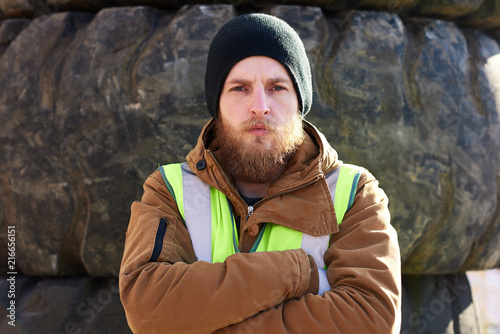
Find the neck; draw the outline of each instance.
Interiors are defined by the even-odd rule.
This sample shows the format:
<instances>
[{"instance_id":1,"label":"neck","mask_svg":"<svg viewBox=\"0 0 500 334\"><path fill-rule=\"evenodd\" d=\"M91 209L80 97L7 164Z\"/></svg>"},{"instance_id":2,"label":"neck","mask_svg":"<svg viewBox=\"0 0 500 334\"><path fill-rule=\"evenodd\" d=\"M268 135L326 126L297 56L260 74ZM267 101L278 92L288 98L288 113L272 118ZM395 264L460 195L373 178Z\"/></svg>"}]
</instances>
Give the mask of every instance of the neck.
<instances>
[{"instance_id":1,"label":"neck","mask_svg":"<svg viewBox=\"0 0 500 334\"><path fill-rule=\"evenodd\" d=\"M272 182L266 183L248 183L243 181L239 179L234 180L236 187L241 194L247 197L254 198L263 198L267 192L271 183Z\"/></svg>"}]
</instances>

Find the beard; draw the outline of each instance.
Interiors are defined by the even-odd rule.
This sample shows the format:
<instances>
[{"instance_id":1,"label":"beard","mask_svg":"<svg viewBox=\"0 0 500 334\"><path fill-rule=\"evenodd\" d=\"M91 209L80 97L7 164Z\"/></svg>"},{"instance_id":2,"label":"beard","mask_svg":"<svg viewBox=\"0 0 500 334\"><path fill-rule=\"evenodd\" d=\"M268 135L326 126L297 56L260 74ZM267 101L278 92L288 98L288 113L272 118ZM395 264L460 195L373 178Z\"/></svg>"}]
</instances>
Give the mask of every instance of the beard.
<instances>
[{"instance_id":1,"label":"beard","mask_svg":"<svg viewBox=\"0 0 500 334\"><path fill-rule=\"evenodd\" d=\"M280 176L286 168L287 163L303 142L305 137L301 118L297 115L290 119L284 127L279 127L267 119L251 119L241 125L237 128L227 124L220 115L215 122L215 133L220 144L219 153L227 173L234 178L241 180L247 183L253 183L260 184L272 182ZM249 140L244 138L248 130L253 128L257 124L264 124L272 139L270 143L268 138L257 136L253 137Z\"/></svg>"}]
</instances>

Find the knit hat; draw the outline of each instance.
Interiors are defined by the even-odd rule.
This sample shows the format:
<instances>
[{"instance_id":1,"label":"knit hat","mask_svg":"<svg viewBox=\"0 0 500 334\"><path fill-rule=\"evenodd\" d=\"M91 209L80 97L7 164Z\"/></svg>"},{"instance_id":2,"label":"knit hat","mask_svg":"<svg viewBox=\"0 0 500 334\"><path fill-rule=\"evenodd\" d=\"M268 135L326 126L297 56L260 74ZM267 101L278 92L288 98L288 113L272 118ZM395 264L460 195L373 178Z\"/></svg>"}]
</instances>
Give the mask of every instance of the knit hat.
<instances>
[{"instance_id":1,"label":"knit hat","mask_svg":"<svg viewBox=\"0 0 500 334\"><path fill-rule=\"evenodd\" d=\"M217 33L209 47L205 78L205 94L209 113L216 119L219 106L219 101L223 86L227 76L235 64L248 57L255 56L267 56L280 62L287 70L293 82L298 97L300 114L304 117L309 111L312 104L312 86L310 66L303 43L296 32L284 21L273 16L265 14L254 13L240 16L228 21Z\"/></svg>"}]
</instances>

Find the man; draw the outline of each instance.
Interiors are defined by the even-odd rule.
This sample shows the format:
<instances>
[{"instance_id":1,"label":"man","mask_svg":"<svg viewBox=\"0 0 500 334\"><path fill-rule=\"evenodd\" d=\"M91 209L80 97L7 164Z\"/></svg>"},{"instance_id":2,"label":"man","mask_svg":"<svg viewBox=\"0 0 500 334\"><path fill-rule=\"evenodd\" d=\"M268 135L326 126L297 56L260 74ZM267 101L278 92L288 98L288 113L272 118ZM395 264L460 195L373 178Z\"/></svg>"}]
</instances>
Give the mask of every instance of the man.
<instances>
[{"instance_id":1,"label":"man","mask_svg":"<svg viewBox=\"0 0 500 334\"><path fill-rule=\"evenodd\" d=\"M303 119L312 104L312 88L309 64L302 42L293 29L282 20L263 14L248 14L228 21L215 36L209 50L205 82L207 106L213 118L204 128L195 147L187 157L187 163L162 166L146 180L142 201L133 203L120 276L120 291L130 328L139 333L398 333L400 320L400 260L396 234L389 221L388 199L371 174L364 169L342 163L324 137L315 127Z\"/></svg>"}]
</instances>

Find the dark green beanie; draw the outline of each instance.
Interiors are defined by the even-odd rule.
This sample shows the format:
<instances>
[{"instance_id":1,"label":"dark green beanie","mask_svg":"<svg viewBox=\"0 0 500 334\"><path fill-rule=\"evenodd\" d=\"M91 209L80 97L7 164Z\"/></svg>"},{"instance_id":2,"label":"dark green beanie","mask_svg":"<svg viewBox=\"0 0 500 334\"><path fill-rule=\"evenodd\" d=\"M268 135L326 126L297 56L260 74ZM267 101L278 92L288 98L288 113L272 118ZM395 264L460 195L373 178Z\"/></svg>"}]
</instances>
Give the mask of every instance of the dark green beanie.
<instances>
[{"instance_id":1,"label":"dark green beanie","mask_svg":"<svg viewBox=\"0 0 500 334\"><path fill-rule=\"evenodd\" d=\"M287 70L294 84L298 97L300 114L304 116L309 112L312 102L312 86L310 66L303 43L296 32L286 22L271 15L254 13L240 16L229 21L216 34L209 48L205 78L205 92L208 109L212 117L216 118L219 105L219 100L226 77L234 65L245 58L253 56L267 56L280 62Z\"/></svg>"}]
</instances>

